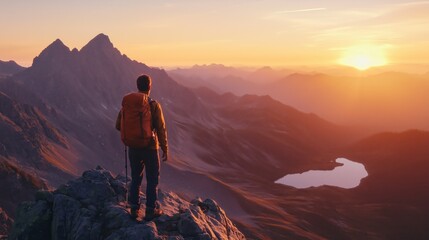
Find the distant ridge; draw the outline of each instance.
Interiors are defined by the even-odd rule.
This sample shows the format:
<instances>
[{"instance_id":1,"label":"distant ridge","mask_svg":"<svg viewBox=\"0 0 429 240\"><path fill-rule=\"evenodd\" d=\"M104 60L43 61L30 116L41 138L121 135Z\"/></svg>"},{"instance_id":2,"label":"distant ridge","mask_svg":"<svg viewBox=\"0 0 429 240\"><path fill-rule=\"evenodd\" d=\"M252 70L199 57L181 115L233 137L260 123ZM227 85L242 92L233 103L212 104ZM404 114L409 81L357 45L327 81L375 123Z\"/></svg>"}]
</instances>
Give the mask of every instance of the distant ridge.
<instances>
[{"instance_id":1,"label":"distant ridge","mask_svg":"<svg viewBox=\"0 0 429 240\"><path fill-rule=\"evenodd\" d=\"M12 75L25 69L26 68L19 65L14 61L12 60L8 61L4 61L0 60L0 77L3 75Z\"/></svg>"}]
</instances>

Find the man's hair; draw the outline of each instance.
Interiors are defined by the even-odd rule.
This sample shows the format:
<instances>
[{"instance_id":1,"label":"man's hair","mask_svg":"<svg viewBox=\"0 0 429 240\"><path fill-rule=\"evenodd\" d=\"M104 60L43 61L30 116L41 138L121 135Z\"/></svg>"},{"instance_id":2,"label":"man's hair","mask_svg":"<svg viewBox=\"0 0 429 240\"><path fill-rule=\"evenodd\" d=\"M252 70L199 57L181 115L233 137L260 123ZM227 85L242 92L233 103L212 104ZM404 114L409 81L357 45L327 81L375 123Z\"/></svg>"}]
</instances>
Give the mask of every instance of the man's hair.
<instances>
[{"instance_id":1,"label":"man's hair","mask_svg":"<svg viewBox=\"0 0 429 240\"><path fill-rule=\"evenodd\" d=\"M137 78L137 87L139 91L149 91L151 86L151 78L147 75L142 75Z\"/></svg>"}]
</instances>

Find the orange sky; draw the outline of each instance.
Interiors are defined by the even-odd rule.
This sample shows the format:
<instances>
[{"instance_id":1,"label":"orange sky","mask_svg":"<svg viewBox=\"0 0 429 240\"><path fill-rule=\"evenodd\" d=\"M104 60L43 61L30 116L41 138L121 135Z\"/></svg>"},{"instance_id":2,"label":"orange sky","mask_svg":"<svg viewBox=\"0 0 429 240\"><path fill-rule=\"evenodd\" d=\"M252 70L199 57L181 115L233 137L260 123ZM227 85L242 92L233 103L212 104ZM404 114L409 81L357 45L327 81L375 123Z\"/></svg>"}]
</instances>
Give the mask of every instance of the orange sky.
<instances>
[{"instance_id":1,"label":"orange sky","mask_svg":"<svg viewBox=\"0 0 429 240\"><path fill-rule=\"evenodd\" d=\"M412 63L425 64L429 62L429 2L423 1L387 0L363 0L352 3L338 0L320 1L277 1L248 0L190 1L186 0L166 1L119 1L115 0L71 1L53 1L43 0L35 2L17 1L0 1L0 60L15 60L22 65L29 66L35 56L58 37L71 48L79 48L99 33L106 33L118 49L132 58L153 66L166 67L198 64L221 63L229 65L254 66L323 65L336 64L345 58L357 59L359 57L346 55L359 49L371 53L375 52L388 63Z\"/></svg>"}]
</instances>

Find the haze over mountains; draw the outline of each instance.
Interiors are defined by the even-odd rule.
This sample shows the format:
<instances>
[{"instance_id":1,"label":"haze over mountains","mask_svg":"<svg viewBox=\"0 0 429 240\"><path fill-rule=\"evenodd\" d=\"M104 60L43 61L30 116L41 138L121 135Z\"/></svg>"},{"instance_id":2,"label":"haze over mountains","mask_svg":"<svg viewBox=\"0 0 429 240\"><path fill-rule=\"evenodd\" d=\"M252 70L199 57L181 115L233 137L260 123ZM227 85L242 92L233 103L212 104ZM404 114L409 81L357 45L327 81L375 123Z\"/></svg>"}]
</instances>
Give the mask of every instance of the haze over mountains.
<instances>
[{"instance_id":1,"label":"haze over mountains","mask_svg":"<svg viewBox=\"0 0 429 240\"><path fill-rule=\"evenodd\" d=\"M320 69L326 73L311 72L307 70L277 70L266 67L252 71L217 65L208 65L206 66L197 66L187 69L178 69L169 71L175 79L189 87L208 87L221 93L230 92L240 95L249 93L269 95L285 104L292 106L302 111L314 113L333 122L344 125L355 125L369 127L375 131L390 130L401 131L414 128L429 130L429 111L425 105L426 94L429 90L429 74L414 74L391 71L383 72L383 68L366 72L351 71L347 68L337 68L336 73L331 70Z\"/></svg>"},{"instance_id":2,"label":"haze over mountains","mask_svg":"<svg viewBox=\"0 0 429 240\"><path fill-rule=\"evenodd\" d=\"M130 59L115 48L106 35L100 34L81 49L70 49L59 40L54 41L35 58L32 66L0 81L1 159L5 166L18 166L10 171L21 169L39 181L45 181L52 186L56 186L87 169L100 165L116 173L123 172L123 146L114 127L114 123L123 95L136 89L135 80L139 74L145 73L153 76L153 89L151 96L162 104L167 123L172 158L170 163L162 166L161 188L174 191L187 198L198 196L214 198L249 238L280 239L287 237L298 239L343 239L356 238L381 239L385 236L410 236L418 238L425 235L423 217L427 212L420 202L405 200L396 204L398 211L385 199L371 199L365 191L357 189L349 191L333 187L299 190L273 183L284 174L302 172L312 169L333 169L336 165L334 161L339 155L367 153L367 145L354 145L359 140L367 136L363 130L336 125L313 114L303 113L268 96L221 94L207 88L190 89L174 81L184 82L188 78L173 78L162 69L154 68ZM311 93L301 87L315 84L315 91L328 85L327 81L318 82L311 77L291 75L284 81L297 83L288 96L296 96L291 102ZM382 181L382 167L377 166L369 169L371 180L362 184L362 189L381 184L392 184L388 199L402 196L402 192L395 190L395 186L403 183ZM283 85L277 79L287 72L274 73L268 67L252 74L268 81L278 89ZM389 217L405 215L416 219L415 224L418 231L413 232L392 227L405 221L400 218L394 223ZM388 161L388 156L401 149L390 148L370 158L362 159L356 154L356 160L372 166L370 160L377 161L379 155ZM235 86L237 91L246 83L246 90L261 85L256 81L240 78ZM409 171L409 176L416 169L426 165L428 158L423 156ZM308 103L311 108L310 99L322 107L331 99L308 98ZM4 189L4 202L8 201L15 188ZM401 176L401 168L393 168L390 177ZM416 191L413 196L418 199L426 199L426 194ZM416 185L416 189L425 189L427 178ZM416 154L421 153L425 145L420 143L416 148ZM399 157L393 161L404 164L407 159ZM7 208L8 215L13 216L13 206ZM229 86L229 80L225 80L219 87ZM324 90L320 94L331 94L332 89ZM397 134L386 136L386 143ZM237 69L228 68L229 73L235 73ZM380 218L372 219L372 214L379 214ZM307 77L311 80L297 81ZM296 101L304 106L306 102ZM365 225L368 220L373 225ZM213 74L220 72L216 68Z\"/></svg>"}]
</instances>

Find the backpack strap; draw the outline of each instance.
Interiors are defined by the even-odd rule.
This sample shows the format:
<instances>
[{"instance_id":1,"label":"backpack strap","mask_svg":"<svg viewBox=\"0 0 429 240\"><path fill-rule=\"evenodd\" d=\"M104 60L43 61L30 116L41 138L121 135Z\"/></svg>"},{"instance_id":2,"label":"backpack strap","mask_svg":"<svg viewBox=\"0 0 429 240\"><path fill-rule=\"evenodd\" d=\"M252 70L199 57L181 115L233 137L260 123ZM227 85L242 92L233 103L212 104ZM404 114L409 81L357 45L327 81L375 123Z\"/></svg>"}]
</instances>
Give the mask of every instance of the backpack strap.
<instances>
[{"instance_id":1,"label":"backpack strap","mask_svg":"<svg viewBox=\"0 0 429 240\"><path fill-rule=\"evenodd\" d=\"M151 116L152 120L151 118L151 128L153 132L154 128L154 123L153 125L154 120L153 122L154 115L153 112L154 114L154 109L153 104L156 103L156 100L152 99L153 98L148 97L149 107L150 105Z\"/></svg>"},{"instance_id":2,"label":"backpack strap","mask_svg":"<svg viewBox=\"0 0 429 240\"><path fill-rule=\"evenodd\" d=\"M157 100L151 99L153 98L148 97L148 101L151 109L151 111L153 111L153 107L152 104L157 102L155 101Z\"/></svg>"}]
</instances>

